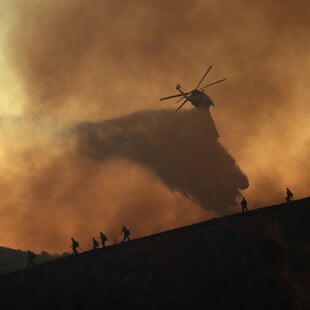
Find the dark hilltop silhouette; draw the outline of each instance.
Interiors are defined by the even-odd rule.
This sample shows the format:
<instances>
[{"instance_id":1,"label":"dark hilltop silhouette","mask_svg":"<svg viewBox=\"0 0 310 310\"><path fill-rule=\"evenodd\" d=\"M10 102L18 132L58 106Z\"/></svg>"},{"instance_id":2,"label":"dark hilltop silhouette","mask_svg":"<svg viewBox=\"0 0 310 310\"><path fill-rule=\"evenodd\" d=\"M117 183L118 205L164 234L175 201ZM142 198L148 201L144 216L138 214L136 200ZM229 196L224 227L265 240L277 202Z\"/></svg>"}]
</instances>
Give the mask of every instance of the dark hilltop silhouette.
<instances>
[{"instance_id":1,"label":"dark hilltop silhouette","mask_svg":"<svg viewBox=\"0 0 310 310\"><path fill-rule=\"evenodd\" d=\"M277 205L219 218L110 246L73 255L42 264L35 265L24 270L2 275L0 279L0 300L2 309L165 309L295 309L309 309L310 305L310 222L310 198L295 200L290 204L285 203Z\"/></svg>"},{"instance_id":2,"label":"dark hilltop silhouette","mask_svg":"<svg viewBox=\"0 0 310 310\"><path fill-rule=\"evenodd\" d=\"M32 251L23 251L4 247L0 247L0 274L2 274L22 269L46 262L54 259L61 256L51 255L48 253L43 251L40 253L35 253L34 252L35 256L31 255ZM63 255L67 255L65 252Z\"/></svg>"}]
</instances>

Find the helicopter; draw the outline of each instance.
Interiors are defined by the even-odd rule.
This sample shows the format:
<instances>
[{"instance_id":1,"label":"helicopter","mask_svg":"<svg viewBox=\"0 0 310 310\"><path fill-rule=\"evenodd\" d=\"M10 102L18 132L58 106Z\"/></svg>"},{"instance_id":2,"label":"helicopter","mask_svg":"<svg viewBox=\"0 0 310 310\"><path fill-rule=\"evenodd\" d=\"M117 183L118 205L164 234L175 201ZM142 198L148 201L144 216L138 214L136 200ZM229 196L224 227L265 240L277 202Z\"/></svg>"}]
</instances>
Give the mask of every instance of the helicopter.
<instances>
[{"instance_id":1,"label":"helicopter","mask_svg":"<svg viewBox=\"0 0 310 310\"><path fill-rule=\"evenodd\" d=\"M200 86L212 67L213 66L209 66L209 67L200 80L197 85L193 90L186 92L183 91L181 85L179 84L176 85L176 89L181 93L179 94L161 98L160 101L180 97L175 103L178 103L184 99L184 100L179 106L176 110L177 113L185 104L188 101L194 106L198 109L201 108L208 108L212 105L214 105L214 104L209 96L205 94L204 90L208 87L222 82L227 79L225 78L221 79L214 82L212 82L202 87L200 87Z\"/></svg>"}]
</instances>

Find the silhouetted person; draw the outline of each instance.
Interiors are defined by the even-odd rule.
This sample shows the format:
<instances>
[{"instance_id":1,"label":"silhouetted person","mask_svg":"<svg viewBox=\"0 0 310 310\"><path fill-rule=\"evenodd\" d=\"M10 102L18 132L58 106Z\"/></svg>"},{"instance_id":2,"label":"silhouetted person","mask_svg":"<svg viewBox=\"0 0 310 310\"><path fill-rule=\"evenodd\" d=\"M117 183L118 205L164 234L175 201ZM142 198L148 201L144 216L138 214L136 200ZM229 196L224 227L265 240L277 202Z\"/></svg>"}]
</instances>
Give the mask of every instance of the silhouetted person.
<instances>
[{"instance_id":1,"label":"silhouetted person","mask_svg":"<svg viewBox=\"0 0 310 310\"><path fill-rule=\"evenodd\" d=\"M291 201L293 198L293 194L288 187L286 190L286 195L285 200L286 198L287 203L291 202Z\"/></svg>"},{"instance_id":2,"label":"silhouetted person","mask_svg":"<svg viewBox=\"0 0 310 310\"><path fill-rule=\"evenodd\" d=\"M96 250L99 246L99 242L94 238L92 238L93 244L93 250Z\"/></svg>"},{"instance_id":3,"label":"silhouetted person","mask_svg":"<svg viewBox=\"0 0 310 310\"><path fill-rule=\"evenodd\" d=\"M28 249L27 255L28 267L30 267L34 265L33 261L36 255L35 254L35 253L29 250Z\"/></svg>"},{"instance_id":4,"label":"silhouetted person","mask_svg":"<svg viewBox=\"0 0 310 310\"><path fill-rule=\"evenodd\" d=\"M105 235L106 234L104 234L101 232L100 231L100 236L102 247L105 247L106 246L105 243L108 239L107 238Z\"/></svg>"},{"instance_id":5,"label":"silhouetted person","mask_svg":"<svg viewBox=\"0 0 310 310\"><path fill-rule=\"evenodd\" d=\"M242 209L242 214L243 214L248 211L247 206L247 202L245 198L243 196L241 203L240 202Z\"/></svg>"},{"instance_id":6,"label":"silhouetted person","mask_svg":"<svg viewBox=\"0 0 310 310\"><path fill-rule=\"evenodd\" d=\"M124 225L122 228L122 231L124 235L122 243L123 242L126 240L130 240L130 236L129 238L130 234L130 232Z\"/></svg>"},{"instance_id":7,"label":"silhouetted person","mask_svg":"<svg viewBox=\"0 0 310 310\"><path fill-rule=\"evenodd\" d=\"M79 247L79 243L73 238L71 238L72 242L72 245L71 246L74 254L78 254L77 248Z\"/></svg>"}]
</instances>

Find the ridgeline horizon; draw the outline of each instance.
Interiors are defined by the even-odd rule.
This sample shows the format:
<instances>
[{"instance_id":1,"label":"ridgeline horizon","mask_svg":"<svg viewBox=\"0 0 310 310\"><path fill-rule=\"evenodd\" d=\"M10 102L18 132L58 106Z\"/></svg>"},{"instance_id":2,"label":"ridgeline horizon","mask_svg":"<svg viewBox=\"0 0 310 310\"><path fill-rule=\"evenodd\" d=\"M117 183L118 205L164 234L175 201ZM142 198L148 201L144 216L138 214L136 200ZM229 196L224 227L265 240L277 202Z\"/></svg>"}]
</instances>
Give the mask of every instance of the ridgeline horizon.
<instances>
[{"instance_id":1,"label":"ridgeline horizon","mask_svg":"<svg viewBox=\"0 0 310 310\"><path fill-rule=\"evenodd\" d=\"M139 238L126 242L57 259L26 269L0 275L0 299L2 304L11 309L102 309L106 307L113 309L120 309L126 307L132 309L222 309L227 308L250 309L306 309L310 304L308 293L310 286L310 258L309 235L310 197L286 203L251 210L244 214L233 214Z\"/></svg>"}]
</instances>

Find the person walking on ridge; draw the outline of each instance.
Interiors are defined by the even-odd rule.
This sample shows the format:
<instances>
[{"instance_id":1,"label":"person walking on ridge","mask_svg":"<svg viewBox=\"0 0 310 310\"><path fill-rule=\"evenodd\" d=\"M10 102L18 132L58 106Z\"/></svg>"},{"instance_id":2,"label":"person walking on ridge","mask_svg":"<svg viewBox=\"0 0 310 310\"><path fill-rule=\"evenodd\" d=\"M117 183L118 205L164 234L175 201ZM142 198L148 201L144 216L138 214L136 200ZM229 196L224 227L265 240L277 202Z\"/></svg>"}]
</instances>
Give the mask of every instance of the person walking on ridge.
<instances>
[{"instance_id":1,"label":"person walking on ridge","mask_svg":"<svg viewBox=\"0 0 310 310\"><path fill-rule=\"evenodd\" d=\"M124 225L122 228L123 236L124 234L123 239L122 243L123 242L125 242L125 240L128 240L129 242L130 238L130 232Z\"/></svg>"},{"instance_id":2,"label":"person walking on ridge","mask_svg":"<svg viewBox=\"0 0 310 310\"><path fill-rule=\"evenodd\" d=\"M105 237L105 233L104 235L102 232L100 232L100 236L102 247L105 247L107 245L104 243L108 240L106 236Z\"/></svg>"},{"instance_id":3,"label":"person walking on ridge","mask_svg":"<svg viewBox=\"0 0 310 310\"><path fill-rule=\"evenodd\" d=\"M93 244L93 250L96 250L98 248L99 244L99 242L94 238L92 238Z\"/></svg>"},{"instance_id":4,"label":"person walking on ridge","mask_svg":"<svg viewBox=\"0 0 310 310\"><path fill-rule=\"evenodd\" d=\"M246 197L242 197L242 200L240 204L241 204L242 210L242 214L246 213L247 212L248 212L247 206L247 202L245 198Z\"/></svg>"},{"instance_id":5,"label":"person walking on ridge","mask_svg":"<svg viewBox=\"0 0 310 310\"><path fill-rule=\"evenodd\" d=\"M76 241L73 237L71 238L72 244L71 246L74 254L78 254L77 247L78 249L79 245L78 241Z\"/></svg>"},{"instance_id":6,"label":"person walking on ridge","mask_svg":"<svg viewBox=\"0 0 310 310\"><path fill-rule=\"evenodd\" d=\"M35 253L29 250L27 252L28 265L27 263L28 267L32 267L34 264L33 259L34 261L35 255L36 257Z\"/></svg>"},{"instance_id":7,"label":"person walking on ridge","mask_svg":"<svg viewBox=\"0 0 310 310\"><path fill-rule=\"evenodd\" d=\"M286 190L286 195L285 200L286 198L287 203L291 202L293 198L293 194L288 187Z\"/></svg>"}]
</instances>

